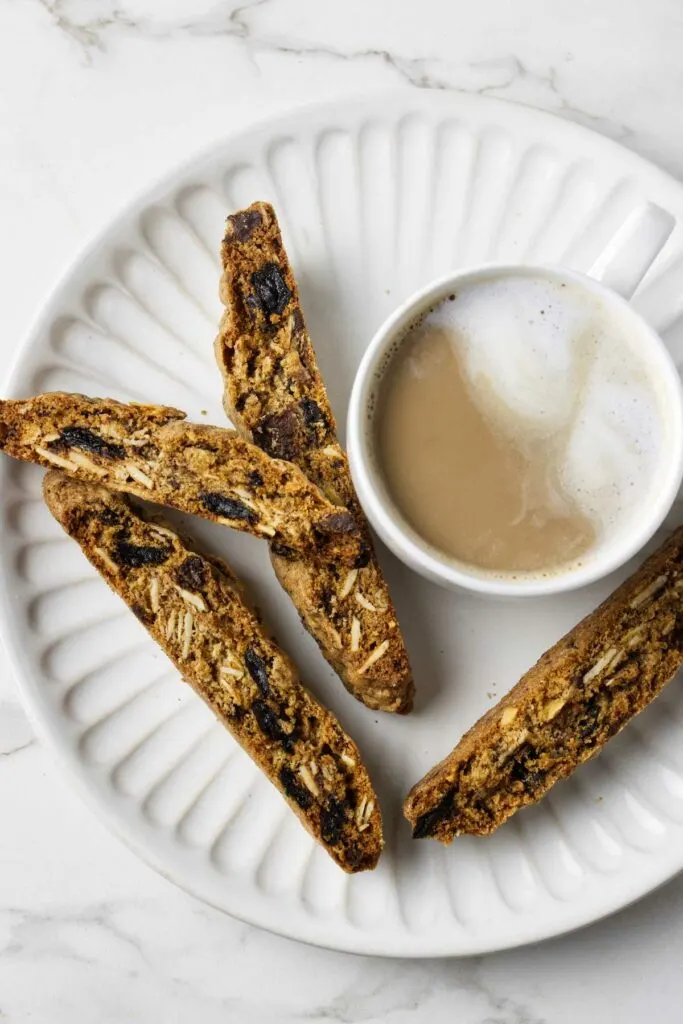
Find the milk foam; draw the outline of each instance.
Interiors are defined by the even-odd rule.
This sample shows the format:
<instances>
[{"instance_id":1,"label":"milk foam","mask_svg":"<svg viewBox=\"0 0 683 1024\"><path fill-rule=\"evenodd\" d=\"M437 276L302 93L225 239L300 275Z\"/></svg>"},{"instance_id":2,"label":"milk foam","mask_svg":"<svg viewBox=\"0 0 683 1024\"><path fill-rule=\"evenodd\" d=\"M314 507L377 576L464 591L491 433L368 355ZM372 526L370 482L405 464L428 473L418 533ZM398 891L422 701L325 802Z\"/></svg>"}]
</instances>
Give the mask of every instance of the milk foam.
<instances>
[{"instance_id":1,"label":"milk foam","mask_svg":"<svg viewBox=\"0 0 683 1024\"><path fill-rule=\"evenodd\" d=\"M552 447L563 490L594 523L598 536L626 527L646 499L661 467L661 453L665 450L666 422L663 399L637 346L640 340L619 310L607 309L599 297L570 284L562 284L550 278L510 274L461 286L454 299L442 302L423 318L423 324L451 330L473 396L483 413L521 452L531 452L540 441ZM419 357L413 365L413 373L420 374Z\"/></svg>"}]
</instances>

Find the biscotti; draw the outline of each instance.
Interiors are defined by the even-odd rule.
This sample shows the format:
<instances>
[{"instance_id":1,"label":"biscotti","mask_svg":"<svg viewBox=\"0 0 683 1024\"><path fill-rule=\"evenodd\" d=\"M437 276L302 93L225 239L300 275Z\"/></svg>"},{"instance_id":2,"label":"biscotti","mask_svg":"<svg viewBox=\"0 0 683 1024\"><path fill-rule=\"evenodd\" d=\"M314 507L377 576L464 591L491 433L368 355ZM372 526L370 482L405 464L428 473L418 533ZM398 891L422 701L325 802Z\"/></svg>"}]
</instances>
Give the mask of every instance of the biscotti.
<instances>
[{"instance_id":1,"label":"biscotti","mask_svg":"<svg viewBox=\"0 0 683 1024\"><path fill-rule=\"evenodd\" d=\"M45 477L44 494L49 509L68 534L78 542L91 563L132 610L189 683L284 796L307 829L348 873L374 868L383 845L378 802L358 750L330 712L323 708L301 684L291 661L271 639L241 593L240 586L229 568L188 548L173 530L142 518L125 497L108 491L100 485L78 481L54 470Z\"/></svg>"},{"instance_id":2,"label":"biscotti","mask_svg":"<svg viewBox=\"0 0 683 1024\"><path fill-rule=\"evenodd\" d=\"M296 282L282 242L275 211L266 203L258 203L228 218L222 249L223 273L220 294L226 309L216 342L216 355L225 383L224 403L228 415L242 433L270 455L296 464L334 503L346 506L361 525L363 550L351 569L329 558L299 553L278 542L271 544L271 558L278 579L294 602L303 622L350 692L370 708L401 713L411 711L414 690L411 670L396 613L374 551L369 529L355 494L346 456L337 439L336 425L302 313Z\"/></svg>"},{"instance_id":3,"label":"biscotti","mask_svg":"<svg viewBox=\"0 0 683 1024\"><path fill-rule=\"evenodd\" d=\"M404 813L413 826L414 838L433 837L448 844L458 834L489 835L520 808L537 801L556 783L603 749L604 745L655 698L683 664L683 528L679 529L639 570L540 659L501 702L487 712L462 739L455 750L413 787L405 802Z\"/></svg>"},{"instance_id":4,"label":"biscotti","mask_svg":"<svg viewBox=\"0 0 683 1024\"><path fill-rule=\"evenodd\" d=\"M48 393L23 401L0 401L0 448L11 456L49 466L57 466L82 479L94 481L175 509L207 518L296 549L328 552L344 564L355 561L362 544L358 526L351 514L331 503L296 467L284 461L271 459L232 430L184 421L184 412L161 406L132 404L61 393Z\"/></svg>"}]
</instances>

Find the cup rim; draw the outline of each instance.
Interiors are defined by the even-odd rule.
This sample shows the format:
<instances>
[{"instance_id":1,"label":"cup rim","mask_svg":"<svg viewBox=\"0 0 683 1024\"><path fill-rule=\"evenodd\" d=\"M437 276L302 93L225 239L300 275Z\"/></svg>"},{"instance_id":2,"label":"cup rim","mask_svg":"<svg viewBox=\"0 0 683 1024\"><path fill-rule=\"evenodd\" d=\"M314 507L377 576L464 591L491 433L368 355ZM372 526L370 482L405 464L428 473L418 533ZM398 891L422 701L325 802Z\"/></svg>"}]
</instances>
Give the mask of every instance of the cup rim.
<instances>
[{"instance_id":1,"label":"cup rim","mask_svg":"<svg viewBox=\"0 0 683 1024\"><path fill-rule=\"evenodd\" d=\"M477 593L498 596L542 596L570 591L592 583L618 569L643 548L661 525L672 506L683 481L683 394L680 375L663 340L632 304L612 289L586 274L561 265L539 264L530 265L489 262L442 275L409 296L378 328L363 355L354 379L347 415L347 447L352 477L362 506L371 524L382 540L400 560L425 577L452 589L463 588ZM440 554L414 530L384 493L373 464L370 437L366 424L369 400L374 389L373 379L383 358L402 330L432 303L447 298L450 289L472 279L520 272L527 276L540 275L573 281L621 308L647 337L651 347L647 360L658 363L656 369L673 415L668 442L671 453L655 500L625 532L624 538L611 552L597 553L583 566L570 567L545 576L530 574L512 578L479 572Z\"/></svg>"}]
</instances>

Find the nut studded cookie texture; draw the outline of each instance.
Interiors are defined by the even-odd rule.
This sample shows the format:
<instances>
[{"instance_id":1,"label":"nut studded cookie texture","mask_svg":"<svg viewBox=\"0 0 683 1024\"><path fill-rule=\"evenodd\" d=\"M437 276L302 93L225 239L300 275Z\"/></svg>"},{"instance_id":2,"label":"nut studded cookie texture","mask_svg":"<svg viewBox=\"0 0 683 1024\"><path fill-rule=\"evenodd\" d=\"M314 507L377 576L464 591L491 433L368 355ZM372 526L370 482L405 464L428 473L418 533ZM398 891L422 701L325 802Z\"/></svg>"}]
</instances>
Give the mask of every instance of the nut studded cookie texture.
<instances>
[{"instance_id":1,"label":"nut studded cookie texture","mask_svg":"<svg viewBox=\"0 0 683 1024\"><path fill-rule=\"evenodd\" d=\"M683 531L682 527L598 608L548 651L499 704L481 718L448 756L413 787L403 806L416 838L433 837L447 843L460 834L489 835L520 808L538 801L552 786L602 750L606 743L661 692L683 664Z\"/></svg>"},{"instance_id":2,"label":"nut studded cookie texture","mask_svg":"<svg viewBox=\"0 0 683 1024\"><path fill-rule=\"evenodd\" d=\"M124 600L185 678L277 788L311 834L347 873L375 868L383 846L382 831L378 801L356 745L343 731L335 717L318 703L299 680L293 664L265 630L244 597L234 574L222 563L192 550L168 527L144 518L124 496L105 490L102 486L77 480L53 470L45 477L44 492L49 510L81 548L112 589Z\"/></svg>"},{"instance_id":3,"label":"nut studded cookie texture","mask_svg":"<svg viewBox=\"0 0 683 1024\"><path fill-rule=\"evenodd\" d=\"M82 479L91 480L193 514L213 520L296 549L321 551L337 558L343 564L354 564L364 544L358 523L348 511L333 504L296 467L284 461L271 459L260 448L247 442L233 430L185 422L182 412L160 406L128 404L61 393L48 393L23 401L0 401L0 449L13 456L50 467L55 465Z\"/></svg>"},{"instance_id":4,"label":"nut studded cookie texture","mask_svg":"<svg viewBox=\"0 0 683 1024\"><path fill-rule=\"evenodd\" d=\"M216 356L224 378L224 405L229 416L241 432L271 456L295 463L333 503L347 507L361 528L362 549L352 567L315 553L299 553L286 545L271 542L271 559L278 579L294 603L305 626L353 696L373 709L407 714L412 707L414 689L409 661L395 610L373 547L371 535L352 483L347 458L338 441L336 425L303 316L296 283L283 243L275 213L267 203L256 203L228 218L221 252L223 267L220 294L226 309L216 341Z\"/></svg>"}]
</instances>

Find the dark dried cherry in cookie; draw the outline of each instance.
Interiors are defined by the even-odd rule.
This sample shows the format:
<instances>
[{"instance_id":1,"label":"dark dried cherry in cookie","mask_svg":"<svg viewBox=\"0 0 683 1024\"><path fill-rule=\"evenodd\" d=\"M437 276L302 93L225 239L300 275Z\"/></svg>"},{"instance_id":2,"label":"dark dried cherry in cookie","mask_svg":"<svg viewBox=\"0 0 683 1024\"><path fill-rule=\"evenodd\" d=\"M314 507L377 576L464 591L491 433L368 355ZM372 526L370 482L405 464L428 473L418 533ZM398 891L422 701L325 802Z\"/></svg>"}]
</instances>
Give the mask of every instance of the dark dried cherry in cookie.
<instances>
[{"instance_id":1,"label":"dark dried cherry in cookie","mask_svg":"<svg viewBox=\"0 0 683 1024\"><path fill-rule=\"evenodd\" d=\"M279 777L285 793L288 797L296 802L298 806L305 810L310 807L312 799L311 795L307 789L299 783L293 771L286 766L281 769Z\"/></svg>"},{"instance_id":2,"label":"dark dried cherry in cookie","mask_svg":"<svg viewBox=\"0 0 683 1024\"><path fill-rule=\"evenodd\" d=\"M166 561L171 553L172 548L133 544L123 539L118 539L112 553L113 560L119 565L130 568L140 568L145 566L160 565Z\"/></svg>"},{"instance_id":3,"label":"dark dried cherry in cookie","mask_svg":"<svg viewBox=\"0 0 683 1024\"><path fill-rule=\"evenodd\" d=\"M245 521L254 524L259 520L256 513L241 501L230 498L218 492L204 492L199 495L201 503L206 510L221 518Z\"/></svg>"},{"instance_id":4,"label":"dark dried cherry in cookie","mask_svg":"<svg viewBox=\"0 0 683 1024\"><path fill-rule=\"evenodd\" d=\"M253 648L249 647L246 651L244 657L245 664L252 678L256 683L263 695L267 696L270 690L268 671L268 666L264 660Z\"/></svg>"},{"instance_id":5,"label":"dark dried cherry in cookie","mask_svg":"<svg viewBox=\"0 0 683 1024\"><path fill-rule=\"evenodd\" d=\"M123 459L126 455L125 448L121 445L106 441L88 429L76 426L63 428L59 439L49 443L48 447L57 447L76 448L113 460Z\"/></svg>"},{"instance_id":6,"label":"dark dried cherry in cookie","mask_svg":"<svg viewBox=\"0 0 683 1024\"><path fill-rule=\"evenodd\" d=\"M263 221L260 211L256 209L246 209L228 217L232 235L238 242L245 242L250 239L255 230L261 226Z\"/></svg>"},{"instance_id":7,"label":"dark dried cherry in cookie","mask_svg":"<svg viewBox=\"0 0 683 1024\"><path fill-rule=\"evenodd\" d=\"M283 277L280 269L275 263L269 262L252 274L251 281L254 291L254 297L262 311L268 316L282 314L288 303L292 294Z\"/></svg>"},{"instance_id":8,"label":"dark dried cherry in cookie","mask_svg":"<svg viewBox=\"0 0 683 1024\"><path fill-rule=\"evenodd\" d=\"M197 555L191 555L183 561L176 571L176 580L180 586L189 591L197 591L202 589L206 583L206 576L207 572L205 563L201 557Z\"/></svg>"}]
</instances>

